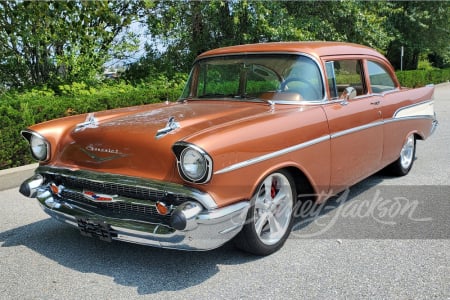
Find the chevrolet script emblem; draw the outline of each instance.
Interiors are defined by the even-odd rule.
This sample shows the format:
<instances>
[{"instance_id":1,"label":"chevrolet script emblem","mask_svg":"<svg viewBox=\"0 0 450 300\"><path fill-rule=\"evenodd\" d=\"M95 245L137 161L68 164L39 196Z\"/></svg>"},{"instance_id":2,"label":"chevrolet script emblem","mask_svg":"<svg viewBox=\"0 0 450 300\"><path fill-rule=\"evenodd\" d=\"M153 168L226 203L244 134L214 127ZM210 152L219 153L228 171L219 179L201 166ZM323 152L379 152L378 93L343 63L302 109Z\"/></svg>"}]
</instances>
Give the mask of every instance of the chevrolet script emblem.
<instances>
[{"instance_id":1,"label":"chevrolet script emblem","mask_svg":"<svg viewBox=\"0 0 450 300\"><path fill-rule=\"evenodd\" d=\"M89 145L84 148L81 148L81 151L97 162L104 162L119 158L125 157L129 155L121 153L118 149L102 148L96 147L92 145ZM111 156L102 157L98 155L95 154L95 152L99 153L112 154Z\"/></svg>"}]
</instances>

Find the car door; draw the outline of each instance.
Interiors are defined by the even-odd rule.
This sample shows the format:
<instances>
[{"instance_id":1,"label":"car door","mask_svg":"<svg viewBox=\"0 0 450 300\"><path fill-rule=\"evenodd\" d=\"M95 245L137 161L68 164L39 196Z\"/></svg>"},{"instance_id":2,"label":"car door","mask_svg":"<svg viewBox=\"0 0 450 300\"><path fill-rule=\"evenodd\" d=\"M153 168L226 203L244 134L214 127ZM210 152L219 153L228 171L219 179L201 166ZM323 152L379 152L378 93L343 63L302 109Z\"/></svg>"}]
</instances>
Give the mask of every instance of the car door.
<instances>
[{"instance_id":1,"label":"car door","mask_svg":"<svg viewBox=\"0 0 450 300\"><path fill-rule=\"evenodd\" d=\"M342 60L338 59L326 62L328 80L331 99L324 107L325 112L328 119L330 135L331 170L330 187L336 192L345 188L372 174L380 167L383 145L383 138L382 115L378 100L369 95L365 79L362 59L348 59Z\"/></svg>"}]
</instances>

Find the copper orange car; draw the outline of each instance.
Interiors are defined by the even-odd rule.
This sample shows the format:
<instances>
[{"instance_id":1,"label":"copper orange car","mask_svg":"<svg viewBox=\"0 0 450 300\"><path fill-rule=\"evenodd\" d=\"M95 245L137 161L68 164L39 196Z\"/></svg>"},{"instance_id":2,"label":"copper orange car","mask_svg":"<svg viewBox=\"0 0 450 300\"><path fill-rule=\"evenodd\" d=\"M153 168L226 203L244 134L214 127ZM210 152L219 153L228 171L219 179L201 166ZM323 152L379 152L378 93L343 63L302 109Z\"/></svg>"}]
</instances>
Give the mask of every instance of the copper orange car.
<instances>
[{"instance_id":1,"label":"copper orange car","mask_svg":"<svg viewBox=\"0 0 450 300\"><path fill-rule=\"evenodd\" d=\"M413 165L417 140L423 140L432 134L437 124L433 107L433 86L411 89L401 87L389 62L375 50L357 44L325 42L294 42L245 45L222 48L202 53L195 61L184 91L178 101L111 110L64 118L35 125L21 133L29 141L32 154L40 163L33 177L21 184L20 192L29 197L36 197L44 210L51 216L78 228L82 234L109 241L117 240L169 248L189 250L205 250L215 248L234 238L238 247L255 254L266 255L278 250L285 242L293 225L293 217L301 195L335 194L386 167L395 175L406 175Z\"/></svg>"}]
</instances>

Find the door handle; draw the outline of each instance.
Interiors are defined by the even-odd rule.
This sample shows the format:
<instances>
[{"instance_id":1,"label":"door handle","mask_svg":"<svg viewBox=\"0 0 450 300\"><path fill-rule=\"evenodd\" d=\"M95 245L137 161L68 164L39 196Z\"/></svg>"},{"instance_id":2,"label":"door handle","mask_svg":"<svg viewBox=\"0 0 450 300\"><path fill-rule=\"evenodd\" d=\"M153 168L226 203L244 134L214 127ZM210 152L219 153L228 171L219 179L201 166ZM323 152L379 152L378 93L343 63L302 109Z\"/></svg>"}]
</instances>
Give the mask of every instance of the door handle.
<instances>
[{"instance_id":1,"label":"door handle","mask_svg":"<svg viewBox=\"0 0 450 300\"><path fill-rule=\"evenodd\" d=\"M380 102L378 99L377 101L371 102L369 103L372 105L379 105L380 103Z\"/></svg>"}]
</instances>

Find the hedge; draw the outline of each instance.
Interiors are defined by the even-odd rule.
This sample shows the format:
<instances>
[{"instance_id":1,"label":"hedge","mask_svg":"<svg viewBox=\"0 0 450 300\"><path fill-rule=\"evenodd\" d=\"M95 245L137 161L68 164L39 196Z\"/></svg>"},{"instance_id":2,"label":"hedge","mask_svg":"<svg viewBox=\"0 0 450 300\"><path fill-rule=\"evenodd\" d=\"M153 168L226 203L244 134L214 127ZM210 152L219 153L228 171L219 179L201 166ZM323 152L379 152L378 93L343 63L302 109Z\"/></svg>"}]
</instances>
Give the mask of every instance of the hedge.
<instances>
[{"instance_id":1,"label":"hedge","mask_svg":"<svg viewBox=\"0 0 450 300\"><path fill-rule=\"evenodd\" d=\"M407 87L417 87L424 86L428 84L436 84L450 81L450 69L436 69L434 70L422 70L400 71L396 72L397 77L401 85Z\"/></svg>"},{"instance_id":2,"label":"hedge","mask_svg":"<svg viewBox=\"0 0 450 300\"><path fill-rule=\"evenodd\" d=\"M170 101L177 99L182 92L187 76L179 73L174 79L169 80L163 76L137 85L133 85L122 82L112 82L95 87L89 87L83 83L75 83L71 85L64 85L59 87L59 96L54 91L43 88L23 93L9 92L0 96L0 169L10 168L34 162L29 153L28 144L20 137L20 131L28 126L48 120L71 115L122 107L145 104L169 100ZM450 69L425 71L424 70L396 72L402 86L417 87L432 83L446 82L450 80Z\"/></svg>"}]
</instances>

